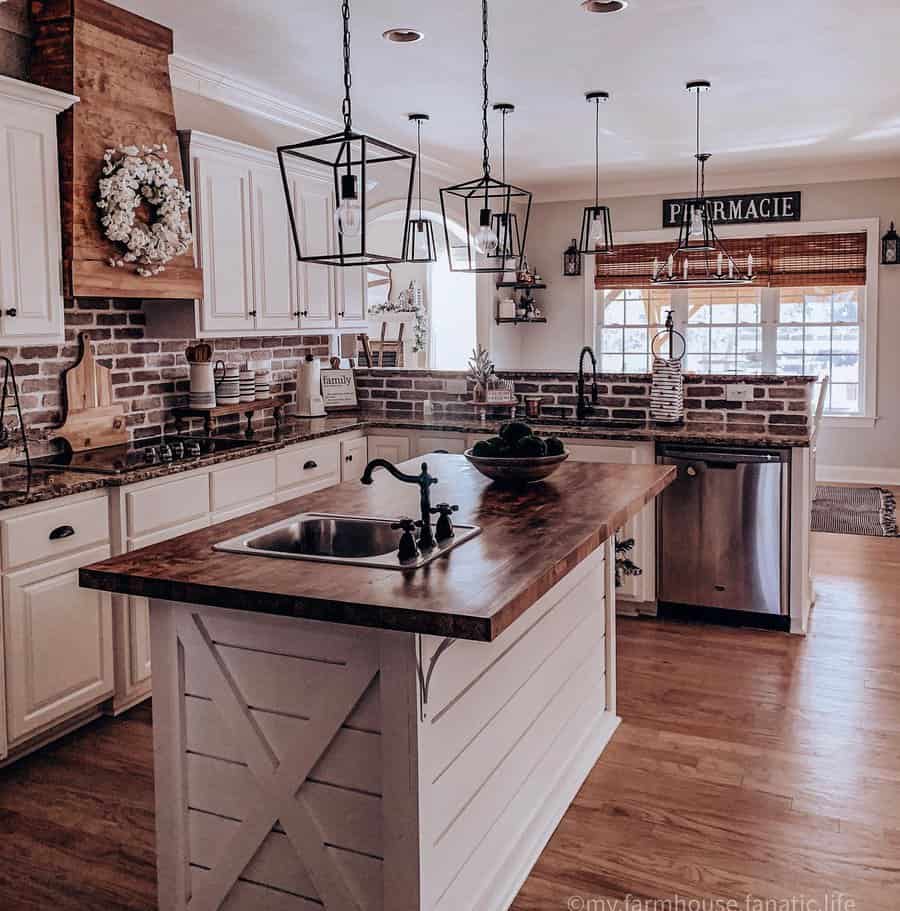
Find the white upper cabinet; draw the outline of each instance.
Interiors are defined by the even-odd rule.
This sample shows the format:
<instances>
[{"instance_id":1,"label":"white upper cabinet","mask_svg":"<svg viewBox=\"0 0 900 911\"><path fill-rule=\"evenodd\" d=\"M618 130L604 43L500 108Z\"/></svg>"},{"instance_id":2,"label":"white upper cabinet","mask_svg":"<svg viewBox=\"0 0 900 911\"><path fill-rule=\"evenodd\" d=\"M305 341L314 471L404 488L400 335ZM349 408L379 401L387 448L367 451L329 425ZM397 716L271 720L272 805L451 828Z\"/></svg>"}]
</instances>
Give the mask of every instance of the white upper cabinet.
<instances>
[{"instance_id":1,"label":"white upper cabinet","mask_svg":"<svg viewBox=\"0 0 900 911\"><path fill-rule=\"evenodd\" d=\"M296 252L291 248L296 267L296 308L302 329L325 329L334 328L336 324L336 291L338 283L337 270L321 264L296 262ZM305 249L313 249L333 252L333 213L334 207L332 191L328 184L303 177L291 177L291 183L299 238Z\"/></svg>"},{"instance_id":2,"label":"white upper cabinet","mask_svg":"<svg viewBox=\"0 0 900 911\"><path fill-rule=\"evenodd\" d=\"M0 77L0 237L0 341L14 344L63 341L62 252L56 117L79 99L6 77Z\"/></svg>"},{"instance_id":3,"label":"white upper cabinet","mask_svg":"<svg viewBox=\"0 0 900 911\"><path fill-rule=\"evenodd\" d=\"M284 184L275 154L196 132L181 134L189 152L194 194L194 223L197 255L204 272L204 300L197 303L197 331L200 336L254 335L365 327L366 323L362 270L352 269L353 276L343 276L340 269L297 261L284 194ZM332 186L328 182L299 170L289 173L288 183L293 199L302 248L332 252L334 239Z\"/></svg>"},{"instance_id":4,"label":"white upper cabinet","mask_svg":"<svg viewBox=\"0 0 900 911\"><path fill-rule=\"evenodd\" d=\"M253 216L252 231L254 278L254 305L256 328L265 331L289 331L298 329L298 319L294 305L292 274L295 258L291 239L287 224L283 182L279 171L255 166L251 171L250 180L252 193L251 208Z\"/></svg>"},{"instance_id":5,"label":"white upper cabinet","mask_svg":"<svg viewBox=\"0 0 900 911\"><path fill-rule=\"evenodd\" d=\"M205 154L193 160L194 191L195 237L200 263L204 273L204 299L202 304L200 329L204 332L225 335L241 334L254 329L253 249L251 240L250 175L245 163L212 154Z\"/></svg>"}]
</instances>

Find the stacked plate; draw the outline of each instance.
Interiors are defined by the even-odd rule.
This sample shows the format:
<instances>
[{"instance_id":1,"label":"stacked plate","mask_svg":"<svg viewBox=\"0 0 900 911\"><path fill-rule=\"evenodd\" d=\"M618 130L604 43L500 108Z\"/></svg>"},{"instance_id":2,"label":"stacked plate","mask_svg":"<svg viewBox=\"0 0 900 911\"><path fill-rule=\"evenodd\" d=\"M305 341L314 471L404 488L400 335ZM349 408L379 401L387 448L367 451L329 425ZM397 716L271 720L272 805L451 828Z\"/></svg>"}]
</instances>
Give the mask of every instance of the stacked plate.
<instances>
[{"instance_id":1,"label":"stacked plate","mask_svg":"<svg viewBox=\"0 0 900 911\"><path fill-rule=\"evenodd\" d=\"M257 400L264 400L270 398L271 392L271 374L265 370L257 370L255 376L255 394Z\"/></svg>"},{"instance_id":2,"label":"stacked plate","mask_svg":"<svg viewBox=\"0 0 900 911\"><path fill-rule=\"evenodd\" d=\"M242 368L239 373L239 399L240 403L253 403L256 399L256 375L254 371L247 368Z\"/></svg>"},{"instance_id":3,"label":"stacked plate","mask_svg":"<svg viewBox=\"0 0 900 911\"><path fill-rule=\"evenodd\" d=\"M218 405L231 405L238 404L241 400L240 377L241 372L239 366L225 366L224 375L216 390L216 399Z\"/></svg>"}]
</instances>

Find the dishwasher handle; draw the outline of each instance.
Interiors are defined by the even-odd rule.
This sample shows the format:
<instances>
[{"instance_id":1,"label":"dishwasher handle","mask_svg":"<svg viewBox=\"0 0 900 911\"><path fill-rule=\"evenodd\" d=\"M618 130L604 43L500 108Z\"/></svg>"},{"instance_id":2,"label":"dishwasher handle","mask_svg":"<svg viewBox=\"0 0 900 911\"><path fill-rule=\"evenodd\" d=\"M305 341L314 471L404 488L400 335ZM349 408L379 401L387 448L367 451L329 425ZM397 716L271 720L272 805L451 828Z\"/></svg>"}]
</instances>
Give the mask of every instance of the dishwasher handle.
<instances>
[{"instance_id":1,"label":"dishwasher handle","mask_svg":"<svg viewBox=\"0 0 900 911\"><path fill-rule=\"evenodd\" d=\"M768 451L754 452L746 451L679 450L663 448L660 452L661 458L694 463L704 463L710 467L733 467L737 464L755 464L778 463L784 461L780 454Z\"/></svg>"}]
</instances>

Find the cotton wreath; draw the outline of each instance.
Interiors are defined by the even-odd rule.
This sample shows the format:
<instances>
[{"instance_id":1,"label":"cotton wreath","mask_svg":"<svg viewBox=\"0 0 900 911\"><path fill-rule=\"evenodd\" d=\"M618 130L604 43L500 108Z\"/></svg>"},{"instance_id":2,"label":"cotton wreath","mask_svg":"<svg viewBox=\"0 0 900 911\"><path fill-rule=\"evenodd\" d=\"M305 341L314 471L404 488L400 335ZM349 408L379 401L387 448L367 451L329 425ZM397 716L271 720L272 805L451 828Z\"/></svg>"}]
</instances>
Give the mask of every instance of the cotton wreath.
<instances>
[{"instance_id":1,"label":"cotton wreath","mask_svg":"<svg viewBox=\"0 0 900 911\"><path fill-rule=\"evenodd\" d=\"M104 213L100 220L106 237L115 243L123 245L127 250L122 257L111 257L109 262L114 268L134 263L138 274L147 277L164 272L166 263L189 250L192 240L188 217L191 203L190 192L181 186L167 157L167 148L165 144L149 146L120 146L105 152L97 206ZM145 223L136 219L136 210L145 203L154 211L150 223Z\"/></svg>"}]
</instances>

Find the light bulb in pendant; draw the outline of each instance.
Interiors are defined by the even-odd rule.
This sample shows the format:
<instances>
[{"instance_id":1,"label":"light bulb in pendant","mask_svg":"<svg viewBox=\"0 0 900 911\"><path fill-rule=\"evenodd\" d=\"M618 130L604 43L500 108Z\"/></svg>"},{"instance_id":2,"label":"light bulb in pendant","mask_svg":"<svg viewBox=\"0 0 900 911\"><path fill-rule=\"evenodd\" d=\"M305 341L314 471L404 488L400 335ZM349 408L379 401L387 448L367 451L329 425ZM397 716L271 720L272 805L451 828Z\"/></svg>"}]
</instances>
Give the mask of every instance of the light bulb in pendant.
<instances>
[{"instance_id":1,"label":"light bulb in pendant","mask_svg":"<svg viewBox=\"0 0 900 911\"><path fill-rule=\"evenodd\" d=\"M475 245L478 252L484 256L491 257L496 254L499 242L497 235L491 228L491 210L486 208L481 210L480 215L480 227L475 237Z\"/></svg>"},{"instance_id":2,"label":"light bulb in pendant","mask_svg":"<svg viewBox=\"0 0 900 911\"><path fill-rule=\"evenodd\" d=\"M428 253L427 231L426 233L424 222L417 222L415 230L415 246L416 252L424 255Z\"/></svg>"},{"instance_id":3,"label":"light bulb in pendant","mask_svg":"<svg viewBox=\"0 0 900 911\"><path fill-rule=\"evenodd\" d=\"M695 238L703 238L705 235L705 230L703 214L703 209L698 207L693 207L692 210L690 230L690 237Z\"/></svg>"},{"instance_id":4,"label":"light bulb in pendant","mask_svg":"<svg viewBox=\"0 0 900 911\"><path fill-rule=\"evenodd\" d=\"M339 206L335 209L334 216L335 227L339 233L345 237L358 237L362 228L362 209L358 198L357 187L357 179L354 175L346 174L341 177L341 194L342 198Z\"/></svg>"},{"instance_id":5,"label":"light bulb in pendant","mask_svg":"<svg viewBox=\"0 0 900 911\"><path fill-rule=\"evenodd\" d=\"M593 241L605 241L605 223L601 215L597 214L593 217L590 235L590 239Z\"/></svg>"}]
</instances>

